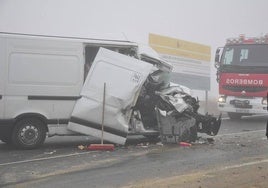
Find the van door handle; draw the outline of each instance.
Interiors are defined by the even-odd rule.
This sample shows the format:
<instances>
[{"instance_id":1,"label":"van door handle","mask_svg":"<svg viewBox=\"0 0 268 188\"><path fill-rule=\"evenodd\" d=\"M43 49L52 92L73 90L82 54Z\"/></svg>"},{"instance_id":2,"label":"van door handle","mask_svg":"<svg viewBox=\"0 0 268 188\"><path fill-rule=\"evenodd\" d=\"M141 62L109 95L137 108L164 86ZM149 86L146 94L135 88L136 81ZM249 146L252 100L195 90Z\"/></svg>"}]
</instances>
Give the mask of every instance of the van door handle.
<instances>
[{"instance_id":1,"label":"van door handle","mask_svg":"<svg viewBox=\"0 0 268 188\"><path fill-rule=\"evenodd\" d=\"M2 99L2 95L0 95L0 101Z\"/></svg>"}]
</instances>

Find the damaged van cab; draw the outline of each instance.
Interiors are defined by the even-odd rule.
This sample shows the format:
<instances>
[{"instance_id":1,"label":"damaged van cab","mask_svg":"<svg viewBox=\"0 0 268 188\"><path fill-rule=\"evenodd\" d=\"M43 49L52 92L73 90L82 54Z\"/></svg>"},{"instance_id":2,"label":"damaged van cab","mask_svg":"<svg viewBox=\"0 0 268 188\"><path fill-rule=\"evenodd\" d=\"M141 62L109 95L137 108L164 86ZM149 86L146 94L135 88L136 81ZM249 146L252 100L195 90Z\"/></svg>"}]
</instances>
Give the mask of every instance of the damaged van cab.
<instances>
[{"instance_id":1,"label":"damaged van cab","mask_svg":"<svg viewBox=\"0 0 268 188\"><path fill-rule=\"evenodd\" d=\"M163 141L167 141L170 137L174 137L176 141L183 140L195 141L198 132L204 132L210 135L216 135L220 126L220 118L216 118L209 115L202 115L198 113L198 101L190 95L189 90L185 87L170 83L171 65L161 60L153 50L145 50L136 44L117 37L98 37L93 39L87 38L59 37L4 33L0 33L0 138L3 142L10 143L20 148L29 149L36 148L42 144L47 136L62 135L88 135L100 138L102 134L102 121L104 126L103 136L104 140L124 145L129 134L139 134L151 137L156 137L160 134ZM105 104L103 100L104 86L105 84ZM169 134L167 130L172 130Z\"/></svg>"}]
</instances>

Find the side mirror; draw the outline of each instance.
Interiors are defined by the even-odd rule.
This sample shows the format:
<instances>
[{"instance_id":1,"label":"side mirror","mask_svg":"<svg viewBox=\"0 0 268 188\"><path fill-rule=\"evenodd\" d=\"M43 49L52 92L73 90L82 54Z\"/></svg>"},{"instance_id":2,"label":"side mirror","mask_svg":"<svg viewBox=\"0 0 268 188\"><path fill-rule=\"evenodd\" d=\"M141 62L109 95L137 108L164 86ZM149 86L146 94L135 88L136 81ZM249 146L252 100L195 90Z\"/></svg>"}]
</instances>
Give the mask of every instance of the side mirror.
<instances>
[{"instance_id":1,"label":"side mirror","mask_svg":"<svg viewBox=\"0 0 268 188\"><path fill-rule=\"evenodd\" d=\"M220 53L222 49L223 48L217 48L215 56L215 64L214 65L216 69L217 67L217 70L220 66L220 60L221 56Z\"/></svg>"},{"instance_id":2,"label":"side mirror","mask_svg":"<svg viewBox=\"0 0 268 188\"><path fill-rule=\"evenodd\" d=\"M214 66L217 70L218 69L220 68L220 63L215 61Z\"/></svg>"}]
</instances>

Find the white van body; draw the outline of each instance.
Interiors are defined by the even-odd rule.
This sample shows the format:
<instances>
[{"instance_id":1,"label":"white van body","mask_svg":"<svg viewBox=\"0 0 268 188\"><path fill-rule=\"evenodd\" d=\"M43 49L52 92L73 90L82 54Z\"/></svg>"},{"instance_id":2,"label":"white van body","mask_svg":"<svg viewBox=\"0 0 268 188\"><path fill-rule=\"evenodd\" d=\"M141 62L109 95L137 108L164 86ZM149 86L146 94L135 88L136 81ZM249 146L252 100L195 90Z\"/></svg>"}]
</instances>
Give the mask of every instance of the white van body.
<instances>
[{"instance_id":1,"label":"white van body","mask_svg":"<svg viewBox=\"0 0 268 188\"><path fill-rule=\"evenodd\" d=\"M47 136L62 135L89 135L100 138L115 143L124 144L128 134L140 134L151 138L160 135L163 141L168 141L171 135L173 141L184 140L196 141L198 132L205 133L212 136L217 134L221 123L221 116L217 119L208 114L204 115L198 113L199 101L190 96L187 88L176 85L170 83L170 75L172 68L170 64L160 59L152 49L142 49L136 44L123 39L99 37L98 39L73 38L4 33L0 33L0 140L14 145L21 148L28 149L36 148L42 144ZM160 110L164 112L169 116L159 116ZM174 126L177 126L179 131L175 132L170 130L175 130ZM103 98L104 88L106 92ZM161 121L162 117L166 121ZM168 133L164 132L167 128Z\"/></svg>"},{"instance_id":2,"label":"white van body","mask_svg":"<svg viewBox=\"0 0 268 188\"><path fill-rule=\"evenodd\" d=\"M28 137L28 140L38 136L38 130L34 127L30 126L33 118L38 119L45 125L45 130L49 136L58 135L73 135L78 133L74 132L67 128L68 123L73 112L77 100L81 98L81 91L84 84L85 76L85 63L89 58L92 62L97 51L96 48L103 47L116 51L120 51L131 53L136 52L138 47L136 43L116 39L91 39L43 36L5 33L0 33L0 140L8 143L16 140L17 144L25 148L34 148L41 144L41 140L34 144L27 146L27 143L23 143ZM24 136L17 136L22 138L16 138L14 131ZM19 124L28 124L28 128L26 125L22 129ZM129 57L129 58L139 62L139 60ZM96 51L91 53L90 48ZM99 75L100 78L106 75ZM148 74L149 68L146 74Z\"/></svg>"}]
</instances>

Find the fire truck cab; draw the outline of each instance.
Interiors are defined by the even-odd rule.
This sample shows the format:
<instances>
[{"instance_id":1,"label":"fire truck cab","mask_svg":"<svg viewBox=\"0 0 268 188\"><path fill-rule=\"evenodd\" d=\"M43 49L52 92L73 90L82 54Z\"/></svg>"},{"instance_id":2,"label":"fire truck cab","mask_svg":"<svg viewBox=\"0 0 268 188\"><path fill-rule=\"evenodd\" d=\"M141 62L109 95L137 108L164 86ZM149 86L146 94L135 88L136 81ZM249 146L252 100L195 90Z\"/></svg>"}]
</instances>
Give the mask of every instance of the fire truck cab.
<instances>
[{"instance_id":1,"label":"fire truck cab","mask_svg":"<svg viewBox=\"0 0 268 188\"><path fill-rule=\"evenodd\" d=\"M231 38L227 39L225 46L216 50L215 61L215 66L217 69L217 81L219 84L219 88L218 109L222 112L226 112L231 119L239 119L244 115L263 114L267 114L268 72L268 34L260 37L254 37L246 38L243 34L236 38Z\"/></svg>"}]
</instances>

